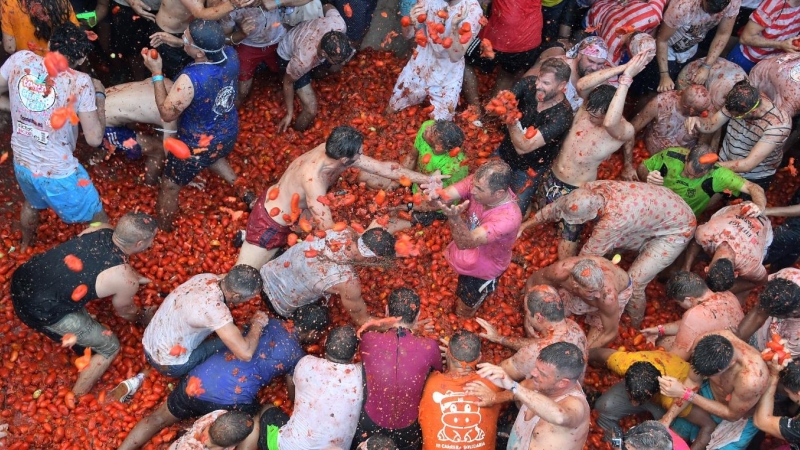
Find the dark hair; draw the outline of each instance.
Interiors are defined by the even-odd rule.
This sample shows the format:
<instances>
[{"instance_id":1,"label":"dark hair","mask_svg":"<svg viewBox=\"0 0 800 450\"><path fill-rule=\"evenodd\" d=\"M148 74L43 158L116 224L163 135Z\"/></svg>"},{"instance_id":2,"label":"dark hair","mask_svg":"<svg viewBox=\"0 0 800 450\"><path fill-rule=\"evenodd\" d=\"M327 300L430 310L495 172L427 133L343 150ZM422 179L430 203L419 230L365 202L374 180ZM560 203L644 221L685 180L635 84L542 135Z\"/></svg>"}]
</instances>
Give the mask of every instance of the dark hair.
<instances>
[{"instance_id":1,"label":"dark hair","mask_svg":"<svg viewBox=\"0 0 800 450\"><path fill-rule=\"evenodd\" d=\"M711 334L704 337L698 341L690 358L689 362L693 369L699 374L706 377L718 374L728 367L733 357L734 351L732 343L726 338L717 334Z\"/></svg>"},{"instance_id":2,"label":"dark hair","mask_svg":"<svg viewBox=\"0 0 800 450\"><path fill-rule=\"evenodd\" d=\"M666 289L667 298L672 300L681 301L686 297L700 297L706 292L708 288L702 278L698 275L692 272L683 271L679 271L669 278L666 284Z\"/></svg>"},{"instance_id":3,"label":"dark hair","mask_svg":"<svg viewBox=\"0 0 800 450\"><path fill-rule=\"evenodd\" d=\"M768 312L770 316L781 318L787 316L796 310L800 302L800 286L789 280L781 278L776 278L767 282L765 288L759 295L759 304L762 309Z\"/></svg>"},{"instance_id":4,"label":"dark hair","mask_svg":"<svg viewBox=\"0 0 800 450\"><path fill-rule=\"evenodd\" d=\"M449 342L448 347L452 356L457 360L463 362L472 362L477 360L481 354L481 342L478 336L466 330L460 330L453 335Z\"/></svg>"},{"instance_id":5,"label":"dark hair","mask_svg":"<svg viewBox=\"0 0 800 450\"><path fill-rule=\"evenodd\" d=\"M658 378L663 375L651 362L639 361L634 363L630 366L625 374L625 386L628 393L632 399L642 403L651 400L654 395L660 392L660 388Z\"/></svg>"},{"instance_id":6,"label":"dark hair","mask_svg":"<svg viewBox=\"0 0 800 450\"><path fill-rule=\"evenodd\" d=\"M480 166L475 173L474 179L486 179L489 189L493 192L500 190L506 190L510 187L512 175L511 169L509 165L500 159L495 159L487 162Z\"/></svg>"},{"instance_id":7,"label":"dark hair","mask_svg":"<svg viewBox=\"0 0 800 450\"><path fill-rule=\"evenodd\" d=\"M130 212L121 217L115 228L114 233L115 238L124 246L130 246L135 244L140 241L145 241L154 237L157 231L157 222L155 218L145 213L139 212Z\"/></svg>"},{"instance_id":8,"label":"dark hair","mask_svg":"<svg viewBox=\"0 0 800 450\"><path fill-rule=\"evenodd\" d=\"M722 292L731 289L735 281L735 274L733 262L726 258L721 258L713 262L709 267L706 280L709 289L714 292Z\"/></svg>"},{"instance_id":9,"label":"dark hair","mask_svg":"<svg viewBox=\"0 0 800 450\"><path fill-rule=\"evenodd\" d=\"M452 121L442 120L437 120L432 126L439 142L441 144L444 151L449 151L456 147L462 146L465 136L461 128Z\"/></svg>"},{"instance_id":10,"label":"dark hair","mask_svg":"<svg viewBox=\"0 0 800 450\"><path fill-rule=\"evenodd\" d=\"M254 425L254 420L250 415L243 412L234 410L226 412L218 417L209 428L209 438L215 444L222 447L231 447L236 445L243 441L252 432Z\"/></svg>"},{"instance_id":11,"label":"dark hair","mask_svg":"<svg viewBox=\"0 0 800 450\"><path fill-rule=\"evenodd\" d=\"M349 58L353 51L350 42L345 33L338 31L329 31L323 35L320 41L320 49L326 53L330 58L329 63L336 65L341 64Z\"/></svg>"},{"instance_id":12,"label":"dark hair","mask_svg":"<svg viewBox=\"0 0 800 450\"><path fill-rule=\"evenodd\" d=\"M413 323L416 319L420 311L420 298L415 291L409 288L398 288L391 292L388 299L388 315L391 317L401 317L403 322L407 324Z\"/></svg>"},{"instance_id":13,"label":"dark hair","mask_svg":"<svg viewBox=\"0 0 800 450\"><path fill-rule=\"evenodd\" d=\"M541 314L544 318L550 322L559 322L565 320L565 315L563 303L561 297L555 289L546 285L539 285L532 288L528 293L526 299L528 310L532 317L537 313Z\"/></svg>"},{"instance_id":14,"label":"dark hair","mask_svg":"<svg viewBox=\"0 0 800 450\"><path fill-rule=\"evenodd\" d=\"M310 332L314 331L323 332L329 325L328 309L318 303L312 303L300 307L292 313L291 318L298 332Z\"/></svg>"},{"instance_id":15,"label":"dark hair","mask_svg":"<svg viewBox=\"0 0 800 450\"><path fill-rule=\"evenodd\" d=\"M222 26L216 21L198 19L194 19L189 25L189 31L195 46L204 52L206 57L209 61L216 62L224 59L225 35Z\"/></svg>"},{"instance_id":16,"label":"dark hair","mask_svg":"<svg viewBox=\"0 0 800 450\"><path fill-rule=\"evenodd\" d=\"M576 381L583 375L585 368L585 362L583 352L576 345L566 342L558 342L548 346L541 350L537 359L543 362L555 366L558 377Z\"/></svg>"},{"instance_id":17,"label":"dark hair","mask_svg":"<svg viewBox=\"0 0 800 450\"><path fill-rule=\"evenodd\" d=\"M50 41L56 29L66 24L68 24L77 29L79 28L70 22L70 16L72 11L71 2L64 0L21 0L20 4L22 11L27 15L30 20L34 30L34 36L43 41ZM4 11L4 14L13 14L9 11ZM3 30L10 34L13 30ZM51 43L51 51L55 51L52 47ZM22 42L17 42L18 46Z\"/></svg>"},{"instance_id":18,"label":"dark hair","mask_svg":"<svg viewBox=\"0 0 800 450\"><path fill-rule=\"evenodd\" d=\"M335 328L331 330L327 338L325 347L326 355L339 361L351 361L356 352L358 345L358 341L355 328L348 325Z\"/></svg>"},{"instance_id":19,"label":"dark hair","mask_svg":"<svg viewBox=\"0 0 800 450\"><path fill-rule=\"evenodd\" d=\"M746 80L743 80L736 83L727 94L725 100L725 106L727 110L735 115L739 115L747 113L760 99L760 92Z\"/></svg>"},{"instance_id":20,"label":"dark hair","mask_svg":"<svg viewBox=\"0 0 800 450\"><path fill-rule=\"evenodd\" d=\"M224 276L224 282L227 287L237 294L248 299L262 290L262 279L258 270L251 266L243 264L237 264Z\"/></svg>"},{"instance_id":21,"label":"dark hair","mask_svg":"<svg viewBox=\"0 0 800 450\"><path fill-rule=\"evenodd\" d=\"M540 75L543 73L552 73L557 82L557 83L566 82L570 80L572 73L570 66L563 60L559 58L549 58L542 63L539 70Z\"/></svg>"},{"instance_id":22,"label":"dark hair","mask_svg":"<svg viewBox=\"0 0 800 450\"><path fill-rule=\"evenodd\" d=\"M672 450L673 446L673 440L666 426L659 422L654 420L647 420L629 429L624 436L624 443L637 449L646 450Z\"/></svg>"},{"instance_id":23,"label":"dark hair","mask_svg":"<svg viewBox=\"0 0 800 450\"><path fill-rule=\"evenodd\" d=\"M363 144L363 134L354 128L349 126L338 126L332 130L326 141L325 150L326 156L335 159L346 158L350 159L354 158L361 148Z\"/></svg>"},{"instance_id":24,"label":"dark hair","mask_svg":"<svg viewBox=\"0 0 800 450\"><path fill-rule=\"evenodd\" d=\"M364 232L361 236L364 244L374 253L379 257L395 258L396 254L395 248L396 240L389 232L382 228L373 228Z\"/></svg>"},{"instance_id":25,"label":"dark hair","mask_svg":"<svg viewBox=\"0 0 800 450\"><path fill-rule=\"evenodd\" d=\"M716 14L722 12L729 4L731 0L706 0L707 8L706 12L710 14Z\"/></svg>"},{"instance_id":26,"label":"dark hair","mask_svg":"<svg viewBox=\"0 0 800 450\"><path fill-rule=\"evenodd\" d=\"M800 361L793 360L783 369L780 375L780 381L788 391L795 393L800 392Z\"/></svg>"},{"instance_id":27,"label":"dark hair","mask_svg":"<svg viewBox=\"0 0 800 450\"><path fill-rule=\"evenodd\" d=\"M686 164L690 165L692 169L696 174L703 175L710 171L715 166L716 162L703 164L699 161L701 157L711 153L716 153L708 144L698 144L690 150L686 158Z\"/></svg>"},{"instance_id":28,"label":"dark hair","mask_svg":"<svg viewBox=\"0 0 800 450\"><path fill-rule=\"evenodd\" d=\"M85 32L71 22L67 22L54 29L49 37L49 47L50 51L57 52L66 57L71 67L76 65L78 61L87 56L93 47ZM44 1L49 3L49 0Z\"/></svg>"},{"instance_id":29,"label":"dark hair","mask_svg":"<svg viewBox=\"0 0 800 450\"><path fill-rule=\"evenodd\" d=\"M398 450L398 448L394 441L388 436L384 434L378 433L369 437L366 442L366 450Z\"/></svg>"},{"instance_id":30,"label":"dark hair","mask_svg":"<svg viewBox=\"0 0 800 450\"><path fill-rule=\"evenodd\" d=\"M603 84L593 89L589 95L585 104L587 111L595 113L606 114L613 98L616 92L616 88L607 84Z\"/></svg>"}]
</instances>

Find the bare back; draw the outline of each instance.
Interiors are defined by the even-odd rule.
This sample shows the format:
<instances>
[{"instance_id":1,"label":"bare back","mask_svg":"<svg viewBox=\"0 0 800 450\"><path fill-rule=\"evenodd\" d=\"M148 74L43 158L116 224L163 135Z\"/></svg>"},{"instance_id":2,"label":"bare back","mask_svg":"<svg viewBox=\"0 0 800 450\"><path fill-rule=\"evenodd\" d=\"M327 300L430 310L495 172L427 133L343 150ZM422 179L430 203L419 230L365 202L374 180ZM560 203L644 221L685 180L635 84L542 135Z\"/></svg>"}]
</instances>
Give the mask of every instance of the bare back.
<instances>
[{"instance_id":1,"label":"bare back","mask_svg":"<svg viewBox=\"0 0 800 450\"><path fill-rule=\"evenodd\" d=\"M177 122L166 122L162 121L155 99L153 86L149 78L141 81L122 84L111 87L106 90L105 112L106 116L106 125L110 127L123 126L130 123L142 123L160 126L170 130L176 130ZM173 84L168 78L163 81L168 92Z\"/></svg>"},{"instance_id":2,"label":"bare back","mask_svg":"<svg viewBox=\"0 0 800 450\"><path fill-rule=\"evenodd\" d=\"M192 19L192 15L181 0L162 0L160 8L156 16L156 24L164 31L170 33L182 33L187 29Z\"/></svg>"}]
</instances>

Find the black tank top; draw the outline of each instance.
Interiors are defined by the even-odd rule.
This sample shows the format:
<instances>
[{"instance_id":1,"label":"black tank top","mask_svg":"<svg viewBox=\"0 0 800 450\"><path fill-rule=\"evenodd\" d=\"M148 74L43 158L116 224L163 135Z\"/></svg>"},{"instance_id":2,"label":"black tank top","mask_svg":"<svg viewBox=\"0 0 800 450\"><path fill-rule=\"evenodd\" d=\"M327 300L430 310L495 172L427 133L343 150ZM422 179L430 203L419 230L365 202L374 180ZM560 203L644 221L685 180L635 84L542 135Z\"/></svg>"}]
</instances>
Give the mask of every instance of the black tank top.
<instances>
[{"instance_id":1,"label":"black tank top","mask_svg":"<svg viewBox=\"0 0 800 450\"><path fill-rule=\"evenodd\" d=\"M97 298L95 286L98 275L107 269L127 263L127 257L123 251L112 242L113 229L104 229L71 239L43 253L37 254L21 266L12 274L11 285L11 297L16 312L23 323L34 328L38 328L55 324L66 315L80 310L90 301ZM83 270L79 272L71 271L64 262L65 257L71 254L79 258L83 264ZM85 284L89 290L79 301L72 301L72 293L80 284Z\"/></svg>"}]
</instances>

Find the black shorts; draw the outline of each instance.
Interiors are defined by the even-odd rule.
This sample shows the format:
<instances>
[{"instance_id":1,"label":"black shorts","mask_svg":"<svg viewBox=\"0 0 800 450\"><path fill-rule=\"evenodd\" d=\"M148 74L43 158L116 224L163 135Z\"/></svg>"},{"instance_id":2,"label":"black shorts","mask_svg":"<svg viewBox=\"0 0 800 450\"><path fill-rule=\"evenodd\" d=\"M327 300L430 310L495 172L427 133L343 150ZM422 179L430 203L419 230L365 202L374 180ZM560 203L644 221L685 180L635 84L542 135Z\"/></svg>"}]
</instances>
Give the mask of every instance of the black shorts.
<instances>
[{"instance_id":1,"label":"black shorts","mask_svg":"<svg viewBox=\"0 0 800 450\"><path fill-rule=\"evenodd\" d=\"M221 150L213 153L208 151L195 155L183 160L176 157L171 153L168 153L164 173L167 178L180 186L184 186L188 184L203 170L209 167L220 159L226 157L233 150L235 142L231 141L222 143L223 146Z\"/></svg>"},{"instance_id":2,"label":"black shorts","mask_svg":"<svg viewBox=\"0 0 800 450\"><path fill-rule=\"evenodd\" d=\"M494 59L488 59L481 57L480 44L480 39L474 38L468 45L466 53L466 63L473 67L476 67L484 73L490 73L498 64L505 71L511 74L515 74L526 71L533 66L540 53L540 47L517 53L508 53L496 50Z\"/></svg>"},{"instance_id":3,"label":"black shorts","mask_svg":"<svg viewBox=\"0 0 800 450\"><path fill-rule=\"evenodd\" d=\"M116 13L112 13L110 16L112 27L112 37L110 45L111 52L114 53L116 58L127 57L139 58L142 48L150 47L151 22L143 18L133 19L138 14L130 7L112 2L112 8L119 8Z\"/></svg>"},{"instance_id":4,"label":"black shorts","mask_svg":"<svg viewBox=\"0 0 800 450\"><path fill-rule=\"evenodd\" d=\"M563 196L567 195L578 188L578 187L565 183L559 179L550 170L541 186L541 191L539 195L544 204L540 204L540 209L543 207L552 203ZM561 235L564 240L572 242L578 242L585 224L570 224L561 219L560 224Z\"/></svg>"},{"instance_id":5,"label":"black shorts","mask_svg":"<svg viewBox=\"0 0 800 450\"><path fill-rule=\"evenodd\" d=\"M278 407L271 407L262 413L259 419L259 427L258 450L268 450L268 431L270 426L276 427L279 429L288 423L290 417Z\"/></svg>"},{"instance_id":6,"label":"black shorts","mask_svg":"<svg viewBox=\"0 0 800 450\"><path fill-rule=\"evenodd\" d=\"M160 53L162 60L162 72L164 76L174 81L174 80L184 67L194 61L184 50L183 46L175 48L166 44L162 44L155 48ZM154 22L150 22L150 34L164 31ZM183 32L179 33L168 33L181 39L183 38Z\"/></svg>"},{"instance_id":7,"label":"black shorts","mask_svg":"<svg viewBox=\"0 0 800 450\"><path fill-rule=\"evenodd\" d=\"M425 212L415 211L411 211L411 221L412 225L420 224L426 227L431 225L435 221L447 221L447 216L443 213L439 211L429 211Z\"/></svg>"},{"instance_id":8,"label":"black shorts","mask_svg":"<svg viewBox=\"0 0 800 450\"><path fill-rule=\"evenodd\" d=\"M391 429L382 427L374 423L362 407L361 413L357 429L351 445L351 450L356 450L359 445L370 437L376 434L383 434L391 438L395 443L399 450L416 450L420 448L422 444L422 432L418 420L407 427L398 429Z\"/></svg>"},{"instance_id":9,"label":"black shorts","mask_svg":"<svg viewBox=\"0 0 800 450\"><path fill-rule=\"evenodd\" d=\"M476 310L486 298L490 294L495 291L497 284L497 278L491 280L487 280L465 275L459 275L456 292L456 296L466 305Z\"/></svg>"},{"instance_id":10,"label":"black shorts","mask_svg":"<svg viewBox=\"0 0 800 450\"><path fill-rule=\"evenodd\" d=\"M252 415L258 412L260 405L256 402L248 404L243 404L225 405L194 398L186 394L186 390L188 377L183 377L176 388L169 395L167 399L167 406L170 413L175 417L181 420L203 416L204 415L217 410L234 410L243 412Z\"/></svg>"},{"instance_id":11,"label":"black shorts","mask_svg":"<svg viewBox=\"0 0 800 450\"><path fill-rule=\"evenodd\" d=\"M296 91L310 84L311 82L311 72L309 71L293 83L293 86ZM289 61L285 60L278 53L277 60L279 68L285 72L286 68L288 67Z\"/></svg>"}]
</instances>

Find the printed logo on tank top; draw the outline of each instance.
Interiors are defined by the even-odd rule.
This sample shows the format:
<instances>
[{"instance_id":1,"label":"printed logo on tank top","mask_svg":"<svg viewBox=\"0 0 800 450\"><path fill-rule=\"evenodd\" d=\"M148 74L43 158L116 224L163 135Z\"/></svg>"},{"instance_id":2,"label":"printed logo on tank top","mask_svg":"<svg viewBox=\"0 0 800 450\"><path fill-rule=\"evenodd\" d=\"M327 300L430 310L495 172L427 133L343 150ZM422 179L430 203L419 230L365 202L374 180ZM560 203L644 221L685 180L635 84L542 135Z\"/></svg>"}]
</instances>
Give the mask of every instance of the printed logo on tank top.
<instances>
[{"instance_id":1,"label":"printed logo on tank top","mask_svg":"<svg viewBox=\"0 0 800 450\"><path fill-rule=\"evenodd\" d=\"M47 87L43 81L41 82L34 76L30 74L26 74L18 81L18 93L20 101L24 107L33 112L39 112L47 110L54 105L57 96L55 87L51 88L48 94Z\"/></svg>"},{"instance_id":2,"label":"printed logo on tank top","mask_svg":"<svg viewBox=\"0 0 800 450\"><path fill-rule=\"evenodd\" d=\"M449 390L444 393L433 392L432 400L440 406L442 414L442 427L436 436L440 441L449 442L465 443L481 441L485 438L485 433L479 426L482 419L480 407L472 401L467 401L465 392L453 392Z\"/></svg>"},{"instance_id":3,"label":"printed logo on tank top","mask_svg":"<svg viewBox=\"0 0 800 450\"><path fill-rule=\"evenodd\" d=\"M800 82L800 64L793 66L790 72L790 78L796 82Z\"/></svg>"},{"instance_id":4,"label":"printed logo on tank top","mask_svg":"<svg viewBox=\"0 0 800 450\"><path fill-rule=\"evenodd\" d=\"M226 86L217 94L213 108L213 112L217 115L222 115L229 112L233 109L235 97L236 97L234 88L231 86Z\"/></svg>"}]
</instances>

